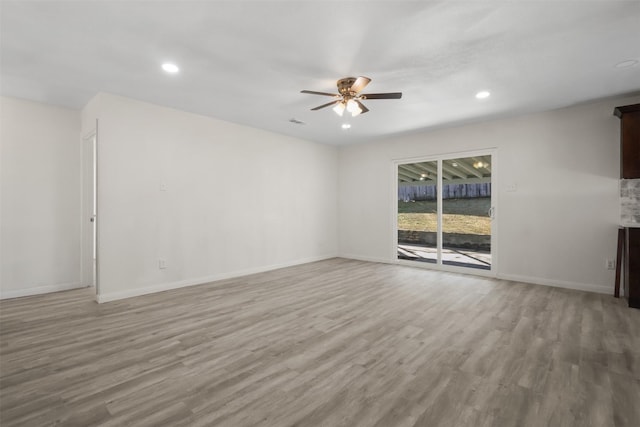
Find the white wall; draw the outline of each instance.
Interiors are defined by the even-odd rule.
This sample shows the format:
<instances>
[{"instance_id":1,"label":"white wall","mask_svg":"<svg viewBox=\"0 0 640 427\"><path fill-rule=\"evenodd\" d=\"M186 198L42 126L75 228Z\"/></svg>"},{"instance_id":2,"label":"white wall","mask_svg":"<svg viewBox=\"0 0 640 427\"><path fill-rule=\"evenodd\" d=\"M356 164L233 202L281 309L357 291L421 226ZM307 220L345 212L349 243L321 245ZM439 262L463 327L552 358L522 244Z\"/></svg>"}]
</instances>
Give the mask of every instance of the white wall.
<instances>
[{"instance_id":1,"label":"white wall","mask_svg":"<svg viewBox=\"0 0 640 427\"><path fill-rule=\"evenodd\" d=\"M391 164L393 160L497 147L499 175L495 189L498 199L498 277L606 292L613 290L613 272L605 269L604 260L615 256L615 239L618 220L619 122L612 114L614 106L640 102L640 97L613 99L560 110L415 134L339 149L105 94L98 94L82 112L82 125L77 111L9 98L1 98L0 296L5 298L80 286L80 224L81 136L94 129L95 118L99 118L100 282L104 301L329 257L335 255L389 262L393 260ZM510 193L504 191L507 184L517 184L518 191ZM166 259L168 268L158 269L158 258Z\"/></svg>"},{"instance_id":2,"label":"white wall","mask_svg":"<svg viewBox=\"0 0 640 427\"><path fill-rule=\"evenodd\" d=\"M80 194L81 186L80 151L80 112L63 108L11 98L2 97L0 114L1 188L0 244L1 248L0 298L8 298L67 289L80 286Z\"/></svg>"},{"instance_id":3,"label":"white wall","mask_svg":"<svg viewBox=\"0 0 640 427\"><path fill-rule=\"evenodd\" d=\"M83 113L83 134L92 129L94 116L98 117L98 233L100 302L331 257L337 255L337 148L327 146L107 94L99 94ZM167 269L158 269L158 260L166 259Z\"/></svg>"},{"instance_id":4,"label":"white wall","mask_svg":"<svg viewBox=\"0 0 640 427\"><path fill-rule=\"evenodd\" d=\"M496 147L497 151L498 182L492 186L498 197L497 226L497 275L502 278L609 293L613 292L614 272L605 268L605 259L615 259L617 226L619 221L618 184L619 174L619 119L613 116L614 106L640 103L640 97L607 100L543 113L479 123L404 136L368 144L341 148L339 156L339 218L340 254L345 257L392 262L396 256L392 246L394 217L390 208L395 203L392 191L392 162L397 159L454 153ZM517 184L517 192L504 192L508 184Z\"/></svg>"}]
</instances>

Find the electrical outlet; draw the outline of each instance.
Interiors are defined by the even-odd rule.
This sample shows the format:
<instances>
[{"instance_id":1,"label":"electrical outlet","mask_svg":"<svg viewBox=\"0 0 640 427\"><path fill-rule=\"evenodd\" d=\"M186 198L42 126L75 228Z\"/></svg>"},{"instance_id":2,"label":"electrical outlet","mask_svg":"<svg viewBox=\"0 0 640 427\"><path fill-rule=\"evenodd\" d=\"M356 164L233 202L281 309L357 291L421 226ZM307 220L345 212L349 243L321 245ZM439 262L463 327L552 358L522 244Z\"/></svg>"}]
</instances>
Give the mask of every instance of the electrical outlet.
<instances>
[{"instance_id":1,"label":"electrical outlet","mask_svg":"<svg viewBox=\"0 0 640 427\"><path fill-rule=\"evenodd\" d=\"M609 270L615 270L615 260L611 259L607 259L606 262L606 268Z\"/></svg>"},{"instance_id":2,"label":"electrical outlet","mask_svg":"<svg viewBox=\"0 0 640 427\"><path fill-rule=\"evenodd\" d=\"M164 259L159 259L158 263L158 267L159 269L163 269L167 268L166 264L166 260Z\"/></svg>"}]
</instances>

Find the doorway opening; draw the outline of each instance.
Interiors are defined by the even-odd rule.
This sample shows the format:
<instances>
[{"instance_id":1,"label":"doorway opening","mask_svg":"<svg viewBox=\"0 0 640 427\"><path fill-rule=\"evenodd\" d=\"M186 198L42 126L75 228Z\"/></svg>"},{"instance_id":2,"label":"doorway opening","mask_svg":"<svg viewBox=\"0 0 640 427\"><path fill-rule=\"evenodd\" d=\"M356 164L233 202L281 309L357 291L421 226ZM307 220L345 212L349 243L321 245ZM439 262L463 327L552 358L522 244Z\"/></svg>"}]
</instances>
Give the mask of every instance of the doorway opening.
<instances>
[{"instance_id":1,"label":"doorway opening","mask_svg":"<svg viewBox=\"0 0 640 427\"><path fill-rule=\"evenodd\" d=\"M83 139L82 146L82 234L83 238L82 249L82 279L85 286L94 287L96 298L99 294L99 289L98 278L97 221L97 143L96 133L94 132Z\"/></svg>"},{"instance_id":2,"label":"doorway opening","mask_svg":"<svg viewBox=\"0 0 640 427\"><path fill-rule=\"evenodd\" d=\"M495 236L495 205L492 190L492 182L496 156L490 151L464 155L450 156L407 162L397 162L396 167L397 197L396 222L397 226L396 255L398 260L449 267L492 271L495 263L495 252L493 243Z\"/></svg>"}]
</instances>

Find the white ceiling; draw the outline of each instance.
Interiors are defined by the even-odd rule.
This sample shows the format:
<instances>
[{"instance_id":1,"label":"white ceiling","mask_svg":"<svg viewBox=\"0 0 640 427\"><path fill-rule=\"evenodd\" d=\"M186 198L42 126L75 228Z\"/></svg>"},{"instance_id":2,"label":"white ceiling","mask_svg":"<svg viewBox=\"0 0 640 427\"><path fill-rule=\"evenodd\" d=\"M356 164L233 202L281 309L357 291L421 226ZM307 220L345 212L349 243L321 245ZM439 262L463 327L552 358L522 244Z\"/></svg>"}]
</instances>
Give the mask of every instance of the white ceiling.
<instances>
[{"instance_id":1,"label":"white ceiling","mask_svg":"<svg viewBox=\"0 0 640 427\"><path fill-rule=\"evenodd\" d=\"M335 144L369 141L379 137L478 120L556 108L614 95L640 92L640 65L622 69L615 66L625 60L640 60L640 1L247 1L2 1L1 6L1 94L80 109L98 92L108 92L314 141ZM366 100L370 112L355 118L339 118L330 108L309 111L332 98L299 93L303 89L335 93L338 78L361 75L373 78L364 92L404 92L401 100ZM174 61L182 72L170 76L159 68L164 61ZM474 94L489 89L491 98L477 101ZM292 117L307 123L301 126L289 122ZM353 125L349 130L340 129L345 121Z\"/></svg>"}]
</instances>

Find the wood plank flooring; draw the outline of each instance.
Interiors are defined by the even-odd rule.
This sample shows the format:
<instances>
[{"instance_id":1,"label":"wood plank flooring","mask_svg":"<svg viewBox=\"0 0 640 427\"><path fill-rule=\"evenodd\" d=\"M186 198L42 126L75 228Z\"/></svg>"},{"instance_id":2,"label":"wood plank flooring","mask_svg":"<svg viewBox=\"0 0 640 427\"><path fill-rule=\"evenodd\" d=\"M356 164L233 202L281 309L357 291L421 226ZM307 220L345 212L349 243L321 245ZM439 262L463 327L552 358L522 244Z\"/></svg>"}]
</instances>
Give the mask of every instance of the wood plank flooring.
<instances>
[{"instance_id":1,"label":"wood plank flooring","mask_svg":"<svg viewBox=\"0 0 640 427\"><path fill-rule=\"evenodd\" d=\"M90 289L0 301L0 424L4 426L385 426L640 426L640 310L626 308L623 301L609 296L389 265L334 259L255 275L99 305L93 302Z\"/></svg>"}]
</instances>

